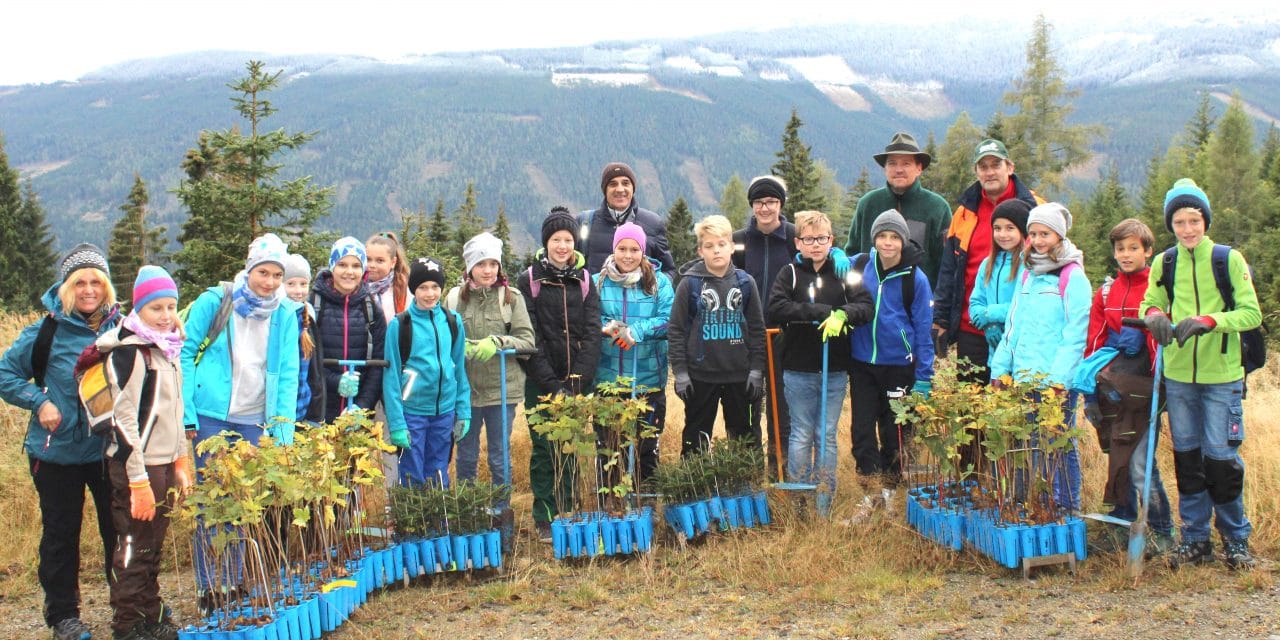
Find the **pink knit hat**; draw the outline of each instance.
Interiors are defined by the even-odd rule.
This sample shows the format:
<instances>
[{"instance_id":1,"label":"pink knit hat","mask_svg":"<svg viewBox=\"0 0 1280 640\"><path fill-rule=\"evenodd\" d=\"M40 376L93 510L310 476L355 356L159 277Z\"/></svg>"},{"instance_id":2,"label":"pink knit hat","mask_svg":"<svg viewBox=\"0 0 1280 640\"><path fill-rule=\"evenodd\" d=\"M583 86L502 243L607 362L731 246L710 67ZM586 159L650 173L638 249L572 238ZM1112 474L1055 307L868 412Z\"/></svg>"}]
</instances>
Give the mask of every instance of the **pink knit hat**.
<instances>
[{"instance_id":1,"label":"pink knit hat","mask_svg":"<svg viewBox=\"0 0 1280 640\"><path fill-rule=\"evenodd\" d=\"M616 248L620 241L627 239L634 240L639 246L641 253L646 253L647 237L643 228L636 224L631 222L627 222L619 226L616 230L613 239L613 248Z\"/></svg>"}]
</instances>

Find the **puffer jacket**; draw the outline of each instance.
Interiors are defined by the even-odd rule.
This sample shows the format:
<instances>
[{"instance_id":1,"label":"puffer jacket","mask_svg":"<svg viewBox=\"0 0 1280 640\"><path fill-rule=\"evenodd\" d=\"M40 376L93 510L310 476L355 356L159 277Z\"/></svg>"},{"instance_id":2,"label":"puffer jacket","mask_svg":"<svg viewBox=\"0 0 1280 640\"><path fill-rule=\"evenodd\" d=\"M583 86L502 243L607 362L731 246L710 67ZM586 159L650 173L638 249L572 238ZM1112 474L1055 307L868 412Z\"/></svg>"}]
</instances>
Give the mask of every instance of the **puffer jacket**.
<instances>
[{"instance_id":1,"label":"puffer jacket","mask_svg":"<svg viewBox=\"0 0 1280 640\"><path fill-rule=\"evenodd\" d=\"M599 292L601 310L599 318L600 328L613 319L626 323L636 344L628 351L623 350L607 337L601 339L601 354L596 374L596 383L610 382L620 377L633 377L637 385L665 390L667 378L669 345L666 336L675 292L668 277L658 270L660 265L654 259L649 259L654 268L657 285L654 294L647 294L637 286L625 287L600 273L593 277ZM636 363L633 371L633 357Z\"/></svg>"},{"instance_id":2,"label":"puffer jacket","mask_svg":"<svg viewBox=\"0 0 1280 640\"><path fill-rule=\"evenodd\" d=\"M90 327L79 313L65 311L57 294L59 282L44 293L41 301L58 326L50 347L43 389L34 384L31 354L43 319L24 328L0 360L0 398L21 409L31 412L24 444L27 455L53 464L75 465L99 462L103 459L105 439L90 434L78 394L78 385L73 374L74 366L81 352L101 335L114 328L121 319L118 307L111 308L96 331ZM52 433L39 424L37 410L47 401L51 401L63 416L59 427Z\"/></svg>"},{"instance_id":3,"label":"puffer jacket","mask_svg":"<svg viewBox=\"0 0 1280 640\"><path fill-rule=\"evenodd\" d=\"M412 337L407 361L401 362L399 342L401 315L394 316L387 328L388 335L393 337L391 348L384 350L389 366L383 376L382 400L390 432L407 430L405 414L430 417L442 416L452 412L457 420L469 420L471 416L470 393L465 364L466 335L461 319L455 312L438 305L425 310L412 303L405 314L412 325ZM447 314L453 314L457 335L451 330Z\"/></svg>"},{"instance_id":4,"label":"puffer jacket","mask_svg":"<svg viewBox=\"0 0 1280 640\"><path fill-rule=\"evenodd\" d=\"M598 273L607 257L613 253L613 236L620 223L615 220L604 200L595 211L585 211L578 214L580 229L578 241L586 258L586 266L590 273ZM665 220L657 213L638 207L634 199L623 217L623 223L632 222L640 226L646 234L646 255L661 263L661 271L673 277L676 265L669 249Z\"/></svg>"},{"instance_id":5,"label":"puffer jacket","mask_svg":"<svg viewBox=\"0 0 1280 640\"><path fill-rule=\"evenodd\" d=\"M985 258L978 269L978 275L969 300L969 312L972 323L980 329L985 329L989 325L998 325L1002 332L1008 316L1011 301L1021 281L1021 275L1024 268L1020 263L1017 273L1011 273L1013 256L1009 251L1000 250L995 257L995 263L989 279L985 278L986 269L991 262L991 257Z\"/></svg>"},{"instance_id":6,"label":"puffer jacket","mask_svg":"<svg viewBox=\"0 0 1280 640\"><path fill-rule=\"evenodd\" d=\"M533 326L525 304L525 299L518 290L504 285L470 290L466 300L451 290L441 303L457 298L456 311L461 315L467 336L474 340L491 336L497 338L500 349L530 350L536 347ZM495 406L501 404L500 363L498 355L484 362L473 359L466 360L466 371L471 390L471 407ZM507 403L512 404L518 402L526 380L524 368L517 363L528 357L515 358L508 356L506 364ZM509 290L511 295L509 329L503 319L501 299Z\"/></svg>"},{"instance_id":7,"label":"puffer jacket","mask_svg":"<svg viewBox=\"0 0 1280 640\"><path fill-rule=\"evenodd\" d=\"M1212 240L1206 236L1192 251L1178 244L1174 288L1175 292L1172 309L1165 288L1159 284L1163 271L1163 262L1158 253L1149 275L1149 284L1141 305L1144 318L1152 307L1168 313L1173 324L1190 317L1208 314L1217 324L1210 333L1194 337L1183 346L1171 342L1164 350L1164 375L1178 383L1219 384L1240 380L1245 376L1241 360L1240 333L1259 327L1263 319L1247 262L1239 251L1231 249L1228 259L1228 274L1233 287L1236 308L1228 312L1212 273Z\"/></svg>"},{"instance_id":8,"label":"puffer jacket","mask_svg":"<svg viewBox=\"0 0 1280 640\"><path fill-rule=\"evenodd\" d=\"M920 267L923 252L912 242L904 247L901 262L887 271L883 269L876 251L871 252L862 273L862 283L874 301L874 313L869 323L854 327L851 336L851 354L853 359L867 364L898 366L914 365L915 380L928 381L932 379L935 353L931 332L931 317L932 293L927 276ZM903 301L902 282L907 276L915 279L911 311L909 315ZM852 319L858 316L857 304L845 305L846 314Z\"/></svg>"},{"instance_id":9,"label":"puffer jacket","mask_svg":"<svg viewBox=\"0 0 1280 640\"><path fill-rule=\"evenodd\" d=\"M750 217L745 228L733 232L734 252L732 258L734 266L745 271L753 277L764 298L764 308L768 308L772 290L772 285L778 273L791 262L796 252L795 242L796 232L795 226L780 214L780 226L769 234L759 231L754 215ZM766 313L766 324L770 327L778 326L770 320Z\"/></svg>"},{"instance_id":10,"label":"puffer jacket","mask_svg":"<svg viewBox=\"0 0 1280 640\"><path fill-rule=\"evenodd\" d=\"M319 273L313 282L312 303L316 310L317 357L324 359L367 360L383 359L386 322L383 314L376 304L365 304L371 300L366 286L362 283L355 292L345 295L334 290L332 273L326 270ZM357 394L354 399L356 406L366 410L375 408L382 394L383 369L379 367L364 367L360 372L360 382ZM330 421L340 415L346 404L346 399L341 397L336 389L344 367L325 365L324 370L325 402L324 421ZM373 318L369 318L371 306Z\"/></svg>"},{"instance_id":11,"label":"puffer jacket","mask_svg":"<svg viewBox=\"0 0 1280 640\"><path fill-rule=\"evenodd\" d=\"M1048 384L1066 387L1072 384L1075 370L1083 358L1092 294L1091 287L1081 266L1070 269L1065 290L1059 283L1061 269L1045 274L1037 274L1028 270L1024 278L1020 275L1018 288L1010 309L1004 336L989 361L992 380L1007 374L1019 380L1028 380L1038 374L1046 374Z\"/></svg>"},{"instance_id":12,"label":"puffer jacket","mask_svg":"<svg viewBox=\"0 0 1280 640\"><path fill-rule=\"evenodd\" d=\"M200 343L204 340L222 301L224 290L220 285L208 289L192 304L185 324L186 336L181 355L183 374L184 419L189 429L194 429L198 414L225 421L231 405L234 355L229 345L235 345L234 318L229 317L223 330L209 345L197 365L194 361ZM268 423L279 417L292 424L296 418L299 369L299 325L297 319L298 304L286 298L282 300L269 319L265 380L266 403L264 413Z\"/></svg>"},{"instance_id":13,"label":"puffer jacket","mask_svg":"<svg viewBox=\"0 0 1280 640\"><path fill-rule=\"evenodd\" d=\"M100 352L111 354L121 346L133 346L137 349L116 352L126 357L133 357L134 363L130 377L123 381L116 379L114 367L107 367L114 405L113 412L115 427L107 452L108 457L119 458L126 451L124 463L127 476L131 481L147 479L146 466L169 464L188 454L189 446L184 430L181 362L167 358L161 349L145 341L121 326L99 337L96 343ZM154 382L152 403L148 415L140 417L146 422L139 424L139 412L147 368L151 371ZM142 349L149 350L145 358Z\"/></svg>"},{"instance_id":14,"label":"puffer jacket","mask_svg":"<svg viewBox=\"0 0 1280 640\"><path fill-rule=\"evenodd\" d=\"M575 265L565 269L558 269L551 265L540 249L537 261L517 277L517 287L522 293L534 330L538 352L527 361L526 370L530 382L543 394L563 390L589 393L594 390L594 378L600 355L599 325L600 303L594 283L584 269L586 259L578 253ZM531 290L533 281L539 282L539 293L536 298ZM568 380L571 375L579 376L576 385ZM583 296L582 281L586 279L587 295Z\"/></svg>"},{"instance_id":15,"label":"puffer jacket","mask_svg":"<svg viewBox=\"0 0 1280 640\"><path fill-rule=\"evenodd\" d=\"M825 320L832 310L846 308L848 326L864 324L870 320L873 309L873 302L869 293L856 278L840 279L835 274L833 261L825 260L820 270L815 271L812 260L797 255L794 260L780 271L773 283L767 310L767 323L782 327L783 350L781 367L785 370L820 373L824 343L815 323ZM847 333L824 342L828 353L828 373L848 370L850 357L850 339ZM860 313L848 314L851 309L858 309Z\"/></svg>"}]
</instances>

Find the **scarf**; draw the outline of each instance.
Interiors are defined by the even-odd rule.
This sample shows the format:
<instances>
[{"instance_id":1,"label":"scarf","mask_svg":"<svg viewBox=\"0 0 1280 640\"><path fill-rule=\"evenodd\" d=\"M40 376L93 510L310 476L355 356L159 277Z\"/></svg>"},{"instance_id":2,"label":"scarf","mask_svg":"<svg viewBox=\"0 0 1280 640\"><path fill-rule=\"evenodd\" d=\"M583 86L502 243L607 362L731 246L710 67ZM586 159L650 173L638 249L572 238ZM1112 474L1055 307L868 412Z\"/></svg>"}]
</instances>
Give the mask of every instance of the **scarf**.
<instances>
[{"instance_id":1,"label":"scarf","mask_svg":"<svg viewBox=\"0 0 1280 640\"><path fill-rule=\"evenodd\" d=\"M263 298L253 293L247 285L247 272L241 271L234 279L232 295L234 311L243 318L254 320L267 320L278 306L283 296L284 287L279 287L270 298Z\"/></svg>"},{"instance_id":2,"label":"scarf","mask_svg":"<svg viewBox=\"0 0 1280 640\"><path fill-rule=\"evenodd\" d=\"M374 280L366 279L366 283L372 296L379 297L389 289L393 283L396 274L392 272L385 277L379 280Z\"/></svg>"},{"instance_id":3,"label":"scarf","mask_svg":"<svg viewBox=\"0 0 1280 640\"><path fill-rule=\"evenodd\" d=\"M640 280L643 273L640 268L635 269L627 273L623 273L619 271L615 263L612 255L609 255L602 266L601 273L610 280L626 288L633 288Z\"/></svg>"},{"instance_id":4,"label":"scarf","mask_svg":"<svg viewBox=\"0 0 1280 640\"><path fill-rule=\"evenodd\" d=\"M108 308L104 306L90 314L86 315L81 314L85 322L90 328L96 332L101 326L108 316Z\"/></svg>"},{"instance_id":5,"label":"scarf","mask_svg":"<svg viewBox=\"0 0 1280 640\"><path fill-rule=\"evenodd\" d=\"M167 358L174 360L179 357L184 341L183 333L176 329L166 332L162 332L148 325L140 319L135 309L128 314L121 326L132 332L141 339L160 348Z\"/></svg>"},{"instance_id":6,"label":"scarf","mask_svg":"<svg viewBox=\"0 0 1280 640\"><path fill-rule=\"evenodd\" d=\"M618 211L606 206L606 208L614 222L618 226L624 224L630 216L631 207L621 211Z\"/></svg>"},{"instance_id":7,"label":"scarf","mask_svg":"<svg viewBox=\"0 0 1280 640\"><path fill-rule=\"evenodd\" d=\"M1064 237L1061 242L1058 253L1059 257L1055 259L1049 255L1033 251L1028 255L1027 263L1034 273L1041 275L1057 270L1073 262L1083 265L1083 254L1070 240Z\"/></svg>"}]
</instances>

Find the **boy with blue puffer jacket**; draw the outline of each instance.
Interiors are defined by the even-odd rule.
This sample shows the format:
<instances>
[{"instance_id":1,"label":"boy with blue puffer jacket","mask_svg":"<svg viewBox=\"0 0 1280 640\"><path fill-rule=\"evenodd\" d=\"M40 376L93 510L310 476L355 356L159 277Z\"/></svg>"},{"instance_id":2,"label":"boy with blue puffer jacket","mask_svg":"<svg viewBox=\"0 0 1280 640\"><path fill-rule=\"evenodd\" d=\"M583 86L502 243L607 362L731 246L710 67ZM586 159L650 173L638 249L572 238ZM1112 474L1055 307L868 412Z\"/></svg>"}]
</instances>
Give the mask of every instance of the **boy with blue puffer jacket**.
<instances>
[{"instance_id":1,"label":"boy with blue puffer jacket","mask_svg":"<svg viewBox=\"0 0 1280 640\"><path fill-rule=\"evenodd\" d=\"M454 441L462 439L469 429L471 416L470 391L465 365L465 333L461 317L440 305L445 279L442 264L430 258L420 258L411 263L408 284L414 299L407 309L393 318L386 329L390 344L385 350L388 367L382 381L382 399L388 422L391 443L403 451L398 465L401 485L421 485L436 480L445 487L449 486L448 469ZM401 351L407 346L407 357Z\"/></svg>"}]
</instances>

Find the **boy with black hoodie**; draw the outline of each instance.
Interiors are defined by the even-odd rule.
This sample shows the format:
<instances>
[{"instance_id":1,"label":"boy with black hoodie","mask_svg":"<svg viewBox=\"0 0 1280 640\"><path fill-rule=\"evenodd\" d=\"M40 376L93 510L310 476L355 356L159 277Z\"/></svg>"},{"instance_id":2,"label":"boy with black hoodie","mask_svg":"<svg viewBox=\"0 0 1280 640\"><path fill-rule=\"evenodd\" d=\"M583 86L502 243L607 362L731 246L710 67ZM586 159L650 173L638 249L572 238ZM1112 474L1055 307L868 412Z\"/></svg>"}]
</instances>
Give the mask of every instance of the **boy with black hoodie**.
<instances>
[{"instance_id":1,"label":"boy with black hoodie","mask_svg":"<svg viewBox=\"0 0 1280 640\"><path fill-rule=\"evenodd\" d=\"M757 418L748 414L764 392L765 330L759 290L750 275L732 265L732 227L724 216L712 215L695 224L699 258L680 268L682 277L676 292L668 330L671 366L674 373L676 394L685 402L685 421L681 455L688 455L703 446L712 433L718 401L723 407L726 434L734 438L746 438L758 446L761 440Z\"/></svg>"}]
</instances>

